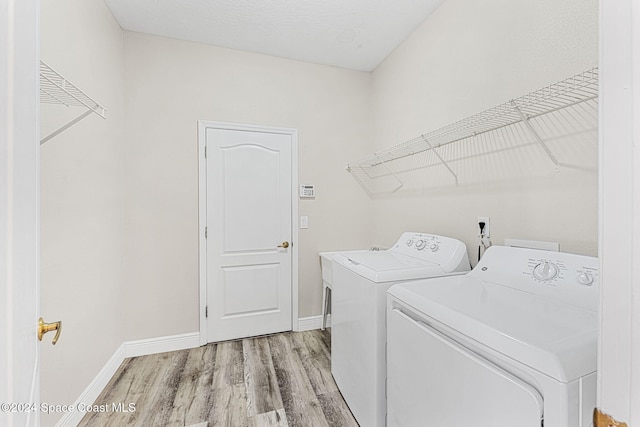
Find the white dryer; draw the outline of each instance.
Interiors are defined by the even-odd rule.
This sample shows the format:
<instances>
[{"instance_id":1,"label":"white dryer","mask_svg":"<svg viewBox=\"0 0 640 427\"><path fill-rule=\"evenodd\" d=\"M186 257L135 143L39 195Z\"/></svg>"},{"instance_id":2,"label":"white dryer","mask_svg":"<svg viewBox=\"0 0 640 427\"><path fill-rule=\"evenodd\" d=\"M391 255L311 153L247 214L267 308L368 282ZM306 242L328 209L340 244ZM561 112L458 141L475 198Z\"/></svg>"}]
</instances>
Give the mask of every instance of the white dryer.
<instances>
[{"instance_id":1,"label":"white dryer","mask_svg":"<svg viewBox=\"0 0 640 427\"><path fill-rule=\"evenodd\" d=\"M596 404L596 365L599 291L597 258L554 252L517 248L491 247L468 275L401 284L388 291L388 426L405 426L444 425L454 427L586 427L591 425L592 411Z\"/></svg>"},{"instance_id":2,"label":"white dryer","mask_svg":"<svg viewBox=\"0 0 640 427\"><path fill-rule=\"evenodd\" d=\"M390 286L404 281L458 274L469 271L470 266L465 245L458 240L446 237L405 231L393 247L385 251L360 251L336 253L333 257L331 355L332 373L339 389L357 421L363 427L384 426L386 409L385 382L386 292Z\"/></svg>"}]
</instances>

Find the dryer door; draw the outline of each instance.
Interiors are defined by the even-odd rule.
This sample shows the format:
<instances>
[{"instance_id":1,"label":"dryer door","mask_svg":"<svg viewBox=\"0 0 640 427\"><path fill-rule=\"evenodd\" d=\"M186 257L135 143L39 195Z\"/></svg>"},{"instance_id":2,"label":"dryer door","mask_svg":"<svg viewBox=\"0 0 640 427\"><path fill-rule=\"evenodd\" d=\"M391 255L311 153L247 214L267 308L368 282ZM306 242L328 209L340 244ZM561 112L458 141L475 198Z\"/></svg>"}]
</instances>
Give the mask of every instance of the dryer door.
<instances>
[{"instance_id":1,"label":"dryer door","mask_svg":"<svg viewBox=\"0 0 640 427\"><path fill-rule=\"evenodd\" d=\"M446 337L426 324L415 320L396 308L390 311L388 321L388 381L387 386L388 402L387 425L408 427L430 425L441 425L451 427L540 427L543 414L543 398L533 387Z\"/></svg>"}]
</instances>

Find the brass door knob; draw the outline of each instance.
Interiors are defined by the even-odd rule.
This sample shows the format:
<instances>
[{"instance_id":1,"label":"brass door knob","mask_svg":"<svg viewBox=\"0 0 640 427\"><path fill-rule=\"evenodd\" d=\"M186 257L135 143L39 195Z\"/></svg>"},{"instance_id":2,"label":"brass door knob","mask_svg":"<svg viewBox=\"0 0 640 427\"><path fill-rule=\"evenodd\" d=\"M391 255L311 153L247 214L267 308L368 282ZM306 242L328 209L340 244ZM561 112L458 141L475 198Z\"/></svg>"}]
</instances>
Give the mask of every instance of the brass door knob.
<instances>
[{"instance_id":1,"label":"brass door knob","mask_svg":"<svg viewBox=\"0 0 640 427\"><path fill-rule=\"evenodd\" d=\"M56 333L52 341L52 344L55 345L60 337L62 325L61 321L50 323L45 323L42 317L40 317L38 323L38 339L42 342L43 335L51 331L56 330Z\"/></svg>"},{"instance_id":2,"label":"brass door knob","mask_svg":"<svg viewBox=\"0 0 640 427\"><path fill-rule=\"evenodd\" d=\"M289 242L286 241L281 244L277 246L280 248L285 248L285 249L289 247L290 246Z\"/></svg>"}]
</instances>

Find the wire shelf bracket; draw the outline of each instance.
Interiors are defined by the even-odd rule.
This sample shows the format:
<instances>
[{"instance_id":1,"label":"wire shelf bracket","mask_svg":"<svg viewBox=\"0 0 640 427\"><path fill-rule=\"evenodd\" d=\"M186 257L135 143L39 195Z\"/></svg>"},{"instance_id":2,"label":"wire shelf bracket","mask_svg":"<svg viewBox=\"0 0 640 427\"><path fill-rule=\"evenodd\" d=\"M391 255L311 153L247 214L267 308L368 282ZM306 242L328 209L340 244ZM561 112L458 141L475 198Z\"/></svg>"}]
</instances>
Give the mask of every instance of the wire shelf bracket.
<instances>
[{"instance_id":1,"label":"wire shelf bracket","mask_svg":"<svg viewBox=\"0 0 640 427\"><path fill-rule=\"evenodd\" d=\"M537 142L541 147L545 153L553 163L555 165L554 169L556 172L559 171L559 162L557 159L535 129L531 124L528 118L523 114L521 110L518 106L515 101L510 101L513 108L520 117L522 122Z\"/></svg>"},{"instance_id":2,"label":"wire shelf bracket","mask_svg":"<svg viewBox=\"0 0 640 427\"><path fill-rule=\"evenodd\" d=\"M458 177L456 173L454 171L438 152L428 139L427 139L425 135L420 136L428 146L429 148L437 158L447 170L451 173L454 178L455 182L455 185L458 185Z\"/></svg>"},{"instance_id":3,"label":"wire shelf bracket","mask_svg":"<svg viewBox=\"0 0 640 427\"><path fill-rule=\"evenodd\" d=\"M94 113L106 120L106 109L90 97L60 74L54 70L44 62L40 60L40 102L44 103L86 108L86 111L40 140L41 145L53 138L88 116Z\"/></svg>"},{"instance_id":4,"label":"wire shelf bracket","mask_svg":"<svg viewBox=\"0 0 640 427\"><path fill-rule=\"evenodd\" d=\"M397 181L398 185L398 186L391 190L391 192L395 192L401 189L404 185L404 184L400 178L392 171L388 164L384 162L378 157L378 159L381 163L387 172Z\"/></svg>"}]
</instances>

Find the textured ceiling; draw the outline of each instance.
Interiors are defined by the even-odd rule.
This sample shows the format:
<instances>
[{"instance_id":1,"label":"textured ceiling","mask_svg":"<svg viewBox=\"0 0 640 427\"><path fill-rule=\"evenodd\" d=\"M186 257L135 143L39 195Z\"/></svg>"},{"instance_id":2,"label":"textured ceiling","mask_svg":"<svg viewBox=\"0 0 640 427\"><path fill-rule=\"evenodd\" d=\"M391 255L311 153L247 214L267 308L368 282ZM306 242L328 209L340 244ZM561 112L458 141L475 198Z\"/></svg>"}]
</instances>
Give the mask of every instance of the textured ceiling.
<instances>
[{"instance_id":1,"label":"textured ceiling","mask_svg":"<svg viewBox=\"0 0 640 427\"><path fill-rule=\"evenodd\" d=\"M387 57L408 35L432 13L443 0L105 0L119 24L126 30L203 43L286 58L358 70L371 71Z\"/></svg>"}]
</instances>

